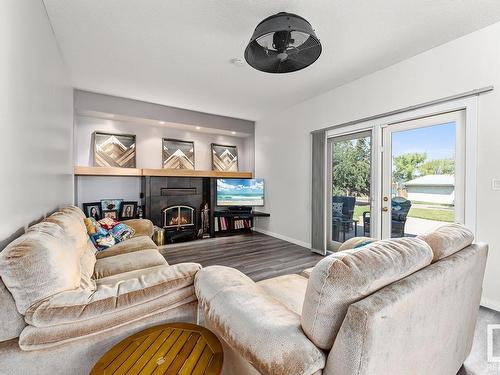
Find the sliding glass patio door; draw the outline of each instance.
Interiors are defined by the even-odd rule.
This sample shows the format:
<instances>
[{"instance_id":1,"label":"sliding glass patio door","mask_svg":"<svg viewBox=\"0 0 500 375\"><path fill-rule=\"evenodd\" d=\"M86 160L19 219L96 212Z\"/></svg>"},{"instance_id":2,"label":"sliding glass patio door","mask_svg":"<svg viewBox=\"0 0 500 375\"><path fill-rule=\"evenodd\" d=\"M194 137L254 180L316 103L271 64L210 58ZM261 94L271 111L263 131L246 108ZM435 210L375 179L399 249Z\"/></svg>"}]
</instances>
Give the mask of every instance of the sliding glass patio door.
<instances>
[{"instance_id":1,"label":"sliding glass patio door","mask_svg":"<svg viewBox=\"0 0 500 375\"><path fill-rule=\"evenodd\" d=\"M465 111L456 111L448 113L382 126L382 197L381 208L382 238L411 237L433 230L448 222L464 223L465 165Z\"/></svg>"},{"instance_id":2,"label":"sliding glass patio door","mask_svg":"<svg viewBox=\"0 0 500 375\"><path fill-rule=\"evenodd\" d=\"M465 110L457 110L400 122L369 122L355 125L347 129L332 129L327 135L327 250L336 251L344 241L356 236L365 236L377 238L414 237L450 222L464 223L473 228L474 203L469 198L474 196L471 176L475 173L470 163L466 166L465 159L466 143ZM474 138L473 131L468 135Z\"/></svg>"},{"instance_id":3,"label":"sliding glass patio door","mask_svg":"<svg viewBox=\"0 0 500 375\"><path fill-rule=\"evenodd\" d=\"M328 235L327 248L332 251L337 250L340 245L348 239L357 236L370 236L371 230L371 220L370 216L372 196L372 131L363 131L329 138L327 145L327 184L328 188L327 205L328 220L327 225L327 231Z\"/></svg>"}]
</instances>

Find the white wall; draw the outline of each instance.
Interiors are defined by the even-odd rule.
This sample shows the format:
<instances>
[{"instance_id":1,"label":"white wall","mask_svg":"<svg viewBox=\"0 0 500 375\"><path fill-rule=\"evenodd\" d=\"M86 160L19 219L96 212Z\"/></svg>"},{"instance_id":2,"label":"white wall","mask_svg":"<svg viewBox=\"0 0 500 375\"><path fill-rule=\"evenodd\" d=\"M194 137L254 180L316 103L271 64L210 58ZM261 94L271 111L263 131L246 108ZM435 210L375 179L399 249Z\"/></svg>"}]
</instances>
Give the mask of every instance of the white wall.
<instances>
[{"instance_id":1,"label":"white wall","mask_svg":"<svg viewBox=\"0 0 500 375\"><path fill-rule=\"evenodd\" d=\"M294 239L298 242L310 243L310 189L311 161L310 131L444 97L491 85L496 87L496 91L479 97L479 109L477 195L477 240L490 243L490 250L484 286L483 303L500 310L500 238L498 234L498 212L500 208L500 191L491 191L491 179L500 177L500 154L500 22L402 62L333 90L257 122L255 142L256 148L256 175L266 179L266 211L271 212L271 219L258 222L259 229Z\"/></svg>"},{"instance_id":2,"label":"white wall","mask_svg":"<svg viewBox=\"0 0 500 375\"><path fill-rule=\"evenodd\" d=\"M254 171L254 145L252 136L244 137L235 137L171 128L167 126L155 126L142 123L125 122L82 116L75 116L75 156L76 164L82 166L93 166L93 157L92 134L96 131L100 131L112 133L136 134L136 162L137 168L162 168L162 138L169 138L193 141L195 146L195 168L199 170L211 170L211 143L234 145L238 146L239 166L240 171ZM138 201L141 188L139 177L77 177L77 204L111 198L122 198L128 200Z\"/></svg>"},{"instance_id":3,"label":"white wall","mask_svg":"<svg viewBox=\"0 0 500 375\"><path fill-rule=\"evenodd\" d=\"M0 223L0 250L13 238L21 233L26 226L61 206L73 203L73 169L72 150L73 106L72 91L42 0L21 1L17 0L1 0L0 5L0 172L1 179L0 190L3 208Z\"/></svg>"}]
</instances>

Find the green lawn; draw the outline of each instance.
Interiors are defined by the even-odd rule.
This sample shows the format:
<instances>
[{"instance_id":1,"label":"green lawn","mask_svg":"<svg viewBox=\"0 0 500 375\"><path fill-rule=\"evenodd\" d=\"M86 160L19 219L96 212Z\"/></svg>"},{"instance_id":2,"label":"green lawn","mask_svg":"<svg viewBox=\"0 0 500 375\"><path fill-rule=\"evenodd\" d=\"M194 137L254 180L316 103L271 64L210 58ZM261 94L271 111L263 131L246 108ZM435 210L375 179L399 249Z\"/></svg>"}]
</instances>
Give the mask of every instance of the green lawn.
<instances>
[{"instance_id":1,"label":"green lawn","mask_svg":"<svg viewBox=\"0 0 500 375\"><path fill-rule=\"evenodd\" d=\"M410 211L408 216L411 217L431 220L447 222L454 222L454 211L449 209L435 209L417 208L411 207Z\"/></svg>"},{"instance_id":2,"label":"green lawn","mask_svg":"<svg viewBox=\"0 0 500 375\"><path fill-rule=\"evenodd\" d=\"M408 216L411 217L431 220L449 222L454 222L454 211L451 209L445 209L433 208L429 209L425 208L419 208L411 207L410 211ZM360 206L356 205L354 211L353 218L362 221L362 216L363 212L370 210L368 206Z\"/></svg>"},{"instance_id":3,"label":"green lawn","mask_svg":"<svg viewBox=\"0 0 500 375\"><path fill-rule=\"evenodd\" d=\"M353 219L357 219L360 220L360 224L362 221L362 216L363 212L368 211L370 211L370 206L368 205L358 206L360 205L355 205L354 213L353 215Z\"/></svg>"}]
</instances>

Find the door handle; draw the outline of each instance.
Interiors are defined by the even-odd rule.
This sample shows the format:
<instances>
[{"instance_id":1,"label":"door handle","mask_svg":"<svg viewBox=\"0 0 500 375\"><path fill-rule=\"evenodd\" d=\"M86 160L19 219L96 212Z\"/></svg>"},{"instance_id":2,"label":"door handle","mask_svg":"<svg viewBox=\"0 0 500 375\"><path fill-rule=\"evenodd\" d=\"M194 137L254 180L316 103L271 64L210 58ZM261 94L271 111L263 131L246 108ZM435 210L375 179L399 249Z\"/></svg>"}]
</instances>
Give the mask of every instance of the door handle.
<instances>
[{"instance_id":1,"label":"door handle","mask_svg":"<svg viewBox=\"0 0 500 375\"><path fill-rule=\"evenodd\" d=\"M382 210L384 212L388 212L389 211L388 207L383 207Z\"/></svg>"}]
</instances>

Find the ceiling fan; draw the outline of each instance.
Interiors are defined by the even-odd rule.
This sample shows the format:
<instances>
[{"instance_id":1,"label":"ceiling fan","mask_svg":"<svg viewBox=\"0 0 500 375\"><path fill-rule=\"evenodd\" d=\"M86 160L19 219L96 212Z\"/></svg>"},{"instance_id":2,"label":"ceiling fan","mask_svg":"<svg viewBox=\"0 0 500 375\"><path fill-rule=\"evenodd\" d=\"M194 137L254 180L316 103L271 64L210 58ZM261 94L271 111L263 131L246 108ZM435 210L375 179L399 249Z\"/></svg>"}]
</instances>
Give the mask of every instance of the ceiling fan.
<instances>
[{"instance_id":1,"label":"ceiling fan","mask_svg":"<svg viewBox=\"0 0 500 375\"><path fill-rule=\"evenodd\" d=\"M245 50L245 59L249 65L258 70L269 73L286 73L301 70L315 62L319 57L322 50L322 46L311 25L308 21L297 15L284 12L280 12L263 20L257 25L248 45Z\"/></svg>"}]
</instances>

